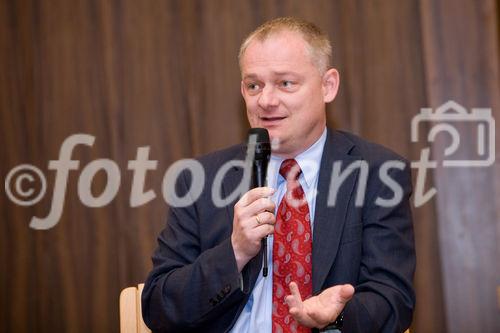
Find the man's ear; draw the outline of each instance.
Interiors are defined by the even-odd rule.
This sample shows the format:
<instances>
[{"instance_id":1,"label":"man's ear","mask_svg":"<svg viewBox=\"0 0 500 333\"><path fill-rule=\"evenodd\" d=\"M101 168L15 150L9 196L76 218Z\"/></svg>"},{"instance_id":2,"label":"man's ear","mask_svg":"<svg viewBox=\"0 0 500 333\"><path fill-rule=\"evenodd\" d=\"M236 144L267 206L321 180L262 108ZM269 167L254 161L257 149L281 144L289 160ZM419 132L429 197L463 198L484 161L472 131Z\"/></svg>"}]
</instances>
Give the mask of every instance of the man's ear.
<instances>
[{"instance_id":1,"label":"man's ear","mask_svg":"<svg viewBox=\"0 0 500 333\"><path fill-rule=\"evenodd\" d=\"M323 76L323 80L322 84L323 88L324 102L327 103L333 101L337 94L339 87L340 81L340 77L339 72L334 68L332 68L325 72Z\"/></svg>"},{"instance_id":2,"label":"man's ear","mask_svg":"<svg viewBox=\"0 0 500 333\"><path fill-rule=\"evenodd\" d=\"M240 90L243 98L245 97L244 88L244 83L242 79L240 86Z\"/></svg>"}]
</instances>

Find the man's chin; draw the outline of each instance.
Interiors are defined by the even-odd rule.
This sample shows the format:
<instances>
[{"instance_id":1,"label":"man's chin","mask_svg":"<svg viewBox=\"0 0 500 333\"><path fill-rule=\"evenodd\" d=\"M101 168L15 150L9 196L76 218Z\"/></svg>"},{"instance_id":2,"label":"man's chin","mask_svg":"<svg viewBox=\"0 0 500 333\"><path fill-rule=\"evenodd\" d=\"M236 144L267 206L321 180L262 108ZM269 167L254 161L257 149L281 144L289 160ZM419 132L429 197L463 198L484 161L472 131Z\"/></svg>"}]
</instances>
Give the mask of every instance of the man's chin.
<instances>
[{"instance_id":1,"label":"man's chin","mask_svg":"<svg viewBox=\"0 0 500 333\"><path fill-rule=\"evenodd\" d=\"M279 152L281 147L281 142L280 138L271 136L270 140L271 142L271 149L273 153L275 152Z\"/></svg>"},{"instance_id":2,"label":"man's chin","mask_svg":"<svg viewBox=\"0 0 500 333\"><path fill-rule=\"evenodd\" d=\"M270 138L271 146L271 150L273 154L281 156L281 155L286 154L287 149L286 145L286 141L284 141L282 135L278 135L278 131L272 129L268 129Z\"/></svg>"}]
</instances>

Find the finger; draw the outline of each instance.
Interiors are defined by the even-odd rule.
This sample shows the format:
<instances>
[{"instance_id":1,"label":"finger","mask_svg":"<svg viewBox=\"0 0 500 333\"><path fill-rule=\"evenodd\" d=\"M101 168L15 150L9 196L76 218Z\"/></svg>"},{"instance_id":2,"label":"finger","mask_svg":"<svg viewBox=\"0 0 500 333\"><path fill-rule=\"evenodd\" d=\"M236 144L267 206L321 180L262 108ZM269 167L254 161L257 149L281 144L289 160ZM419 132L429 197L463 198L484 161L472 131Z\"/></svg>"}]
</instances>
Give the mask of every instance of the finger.
<instances>
[{"instance_id":1,"label":"finger","mask_svg":"<svg viewBox=\"0 0 500 333\"><path fill-rule=\"evenodd\" d=\"M243 195L238 202L237 205L242 205L240 206L245 207L249 205L258 199L271 196L274 192L275 191L273 188L267 187L259 187L250 190Z\"/></svg>"},{"instance_id":2,"label":"finger","mask_svg":"<svg viewBox=\"0 0 500 333\"><path fill-rule=\"evenodd\" d=\"M235 206L234 211L234 217L239 223L241 225L247 228L254 228L260 219L262 225L264 222L261 217L267 218L266 222L274 222L274 216L269 216L267 211L269 210L274 211L274 207L275 205L273 201L267 198L260 198L248 206L244 207L239 206ZM261 214L257 220L256 216L257 214ZM263 213L267 213L263 215Z\"/></svg>"},{"instance_id":3,"label":"finger","mask_svg":"<svg viewBox=\"0 0 500 333\"><path fill-rule=\"evenodd\" d=\"M289 295L285 297L285 301L289 308L291 314L295 314L301 309L302 305L301 301L294 296L293 295Z\"/></svg>"},{"instance_id":4,"label":"finger","mask_svg":"<svg viewBox=\"0 0 500 333\"><path fill-rule=\"evenodd\" d=\"M289 308L289 312L294 318L295 319L300 322L304 320L305 320L305 314L303 304L297 297L292 295L289 295L285 297L285 301Z\"/></svg>"},{"instance_id":5,"label":"finger","mask_svg":"<svg viewBox=\"0 0 500 333\"><path fill-rule=\"evenodd\" d=\"M258 213L256 216L255 214L257 225L268 224L274 225L276 221L274 214L271 213L266 211L267 212Z\"/></svg>"},{"instance_id":6,"label":"finger","mask_svg":"<svg viewBox=\"0 0 500 333\"><path fill-rule=\"evenodd\" d=\"M266 197L262 197L254 201L249 205L244 208L247 212L254 214L267 211L268 212L274 212L275 208L275 204L271 199Z\"/></svg>"},{"instance_id":7,"label":"finger","mask_svg":"<svg viewBox=\"0 0 500 333\"><path fill-rule=\"evenodd\" d=\"M265 237L274 233L274 226L269 224L263 224L251 230L252 234L253 234L252 238L259 240Z\"/></svg>"},{"instance_id":8,"label":"finger","mask_svg":"<svg viewBox=\"0 0 500 333\"><path fill-rule=\"evenodd\" d=\"M296 283L294 282L290 282L289 286L292 296L297 299L301 304L302 302L302 300L299 289Z\"/></svg>"},{"instance_id":9,"label":"finger","mask_svg":"<svg viewBox=\"0 0 500 333\"><path fill-rule=\"evenodd\" d=\"M340 303L345 303L349 301L353 296L355 291L353 286L349 284L344 284L346 285L342 285L339 291L339 295L338 295Z\"/></svg>"},{"instance_id":10,"label":"finger","mask_svg":"<svg viewBox=\"0 0 500 333\"><path fill-rule=\"evenodd\" d=\"M295 282L291 282L289 285L290 290L292 294L285 297L285 301L289 307L289 311L290 315L292 315L294 319L302 325L309 327L315 326L315 324L308 315L305 310L297 284Z\"/></svg>"}]
</instances>

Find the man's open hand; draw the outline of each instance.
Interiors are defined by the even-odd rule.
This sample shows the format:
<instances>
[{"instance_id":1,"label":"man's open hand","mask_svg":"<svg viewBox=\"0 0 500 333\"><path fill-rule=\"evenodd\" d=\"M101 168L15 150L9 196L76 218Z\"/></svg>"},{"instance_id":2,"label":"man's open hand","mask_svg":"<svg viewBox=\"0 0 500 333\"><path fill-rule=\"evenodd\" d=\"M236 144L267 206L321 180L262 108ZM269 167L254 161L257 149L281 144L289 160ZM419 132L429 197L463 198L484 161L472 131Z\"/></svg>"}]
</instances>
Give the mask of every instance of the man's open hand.
<instances>
[{"instance_id":1,"label":"man's open hand","mask_svg":"<svg viewBox=\"0 0 500 333\"><path fill-rule=\"evenodd\" d=\"M334 286L324 290L319 295L311 297L303 302L296 282L291 282L289 287L292 294L287 296L285 300L289 307L289 312L300 325L312 328L322 328L330 323L334 322L345 306L345 305L352 297L354 293L354 289L352 285L348 284Z\"/></svg>"}]
</instances>

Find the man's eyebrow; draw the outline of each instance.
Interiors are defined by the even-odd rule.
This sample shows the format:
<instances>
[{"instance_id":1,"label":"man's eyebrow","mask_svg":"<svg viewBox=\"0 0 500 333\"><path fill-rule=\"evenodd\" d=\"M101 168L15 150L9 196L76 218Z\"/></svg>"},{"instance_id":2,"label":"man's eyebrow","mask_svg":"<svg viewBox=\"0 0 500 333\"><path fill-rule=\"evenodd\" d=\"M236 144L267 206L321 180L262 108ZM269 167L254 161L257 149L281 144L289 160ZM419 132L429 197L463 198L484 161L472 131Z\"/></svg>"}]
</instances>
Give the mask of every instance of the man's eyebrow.
<instances>
[{"instance_id":1,"label":"man's eyebrow","mask_svg":"<svg viewBox=\"0 0 500 333\"><path fill-rule=\"evenodd\" d=\"M292 71L287 71L283 72L274 72L273 74L277 76L284 76L289 75L300 76L300 74L296 72Z\"/></svg>"},{"instance_id":2,"label":"man's eyebrow","mask_svg":"<svg viewBox=\"0 0 500 333\"><path fill-rule=\"evenodd\" d=\"M290 75L300 77L302 76L297 72L291 71L276 71L272 73L275 76L280 76L278 77ZM248 79L257 79L259 75L252 73L249 74L245 74L243 77L243 80Z\"/></svg>"},{"instance_id":3,"label":"man's eyebrow","mask_svg":"<svg viewBox=\"0 0 500 333\"><path fill-rule=\"evenodd\" d=\"M246 74L245 76L244 74L243 80L248 79L256 79L257 77L257 75L255 74Z\"/></svg>"}]
</instances>

